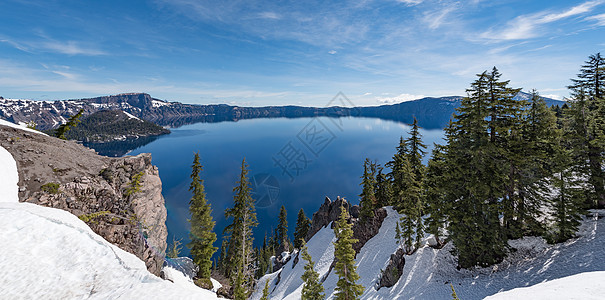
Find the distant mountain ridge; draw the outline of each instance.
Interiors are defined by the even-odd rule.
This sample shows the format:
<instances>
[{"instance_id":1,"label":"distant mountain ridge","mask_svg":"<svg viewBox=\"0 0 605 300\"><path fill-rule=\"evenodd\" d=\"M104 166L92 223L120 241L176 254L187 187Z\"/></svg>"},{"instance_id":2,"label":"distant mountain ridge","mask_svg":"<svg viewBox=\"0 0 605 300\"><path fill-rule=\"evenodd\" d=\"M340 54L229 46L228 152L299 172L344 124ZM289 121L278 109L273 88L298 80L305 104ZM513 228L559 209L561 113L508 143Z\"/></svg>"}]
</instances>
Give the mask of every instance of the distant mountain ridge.
<instances>
[{"instance_id":1,"label":"distant mountain ridge","mask_svg":"<svg viewBox=\"0 0 605 300\"><path fill-rule=\"evenodd\" d=\"M127 93L123 94L83 99L49 101L17 100L0 98L0 118L16 123L26 123L34 120L40 129L47 130L56 127L65 122L68 117L83 109L85 116L101 110L121 110L139 118L152 122L162 126L175 127L198 122L212 122L233 121L256 118L294 118L319 116L338 117L346 116L379 118L406 123L411 123L414 116L419 120L419 125L428 129L442 128L446 126L452 114L459 105L462 97L458 96L440 97L436 98L430 97L394 104L369 107L342 107L336 106L326 107L278 106L254 107L244 107L221 104L203 105L187 104L176 102L169 102L154 98L145 93ZM564 101L545 98L549 105L562 105ZM525 98L530 94L520 93L517 98Z\"/></svg>"}]
</instances>

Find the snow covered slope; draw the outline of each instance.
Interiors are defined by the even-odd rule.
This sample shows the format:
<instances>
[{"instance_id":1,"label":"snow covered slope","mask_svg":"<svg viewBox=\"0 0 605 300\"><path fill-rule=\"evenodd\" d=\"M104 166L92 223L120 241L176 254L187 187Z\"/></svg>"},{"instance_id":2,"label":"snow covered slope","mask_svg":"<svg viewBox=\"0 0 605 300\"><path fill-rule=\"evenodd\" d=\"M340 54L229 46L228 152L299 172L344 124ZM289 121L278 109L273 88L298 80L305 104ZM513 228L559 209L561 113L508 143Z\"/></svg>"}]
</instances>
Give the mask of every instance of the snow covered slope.
<instances>
[{"instance_id":1,"label":"snow covered slope","mask_svg":"<svg viewBox=\"0 0 605 300\"><path fill-rule=\"evenodd\" d=\"M605 217L605 211L593 211L594 216L584 221L577 238L561 244L549 245L541 238L527 238L511 241L510 245L516 249L505 261L494 267L471 270L457 270L455 258L450 252L452 246L450 242L442 249L438 250L428 247L423 247L410 256L405 256L406 262L401 278L393 287L376 290L375 286L392 253L396 251L394 235L395 223L400 216L394 210L388 209L388 214L378 234L367 242L356 258L361 283L366 289L361 299L451 299L450 282L461 299L481 299L499 292L533 285L585 272L605 271ZM293 259L285 265L281 271L264 276L258 285L258 289L251 299L259 299L265 280L270 280L271 299L298 299L300 294L303 259L292 269ZM320 276L324 275L333 258L333 234L331 228L324 228L308 242L310 253L314 260L322 262L316 266ZM323 283L328 299L333 299L337 275L332 271ZM276 286L278 276L280 279Z\"/></svg>"},{"instance_id":2,"label":"snow covered slope","mask_svg":"<svg viewBox=\"0 0 605 300\"><path fill-rule=\"evenodd\" d=\"M584 300L589 299L603 299L605 296L605 271L599 271L595 272L586 272L541 283L528 287L518 288L487 297L486 300L526 299L539 300L568 299L566 300L576 299L580 299Z\"/></svg>"},{"instance_id":3,"label":"snow covered slope","mask_svg":"<svg viewBox=\"0 0 605 300\"><path fill-rule=\"evenodd\" d=\"M18 203L17 187L18 177L16 163L10 154L0 146L0 254L0 299L217 299L216 294L196 287L184 276L172 273L175 283L163 280L148 272L143 261L111 244L93 232L85 223L69 212L28 203Z\"/></svg>"}]
</instances>

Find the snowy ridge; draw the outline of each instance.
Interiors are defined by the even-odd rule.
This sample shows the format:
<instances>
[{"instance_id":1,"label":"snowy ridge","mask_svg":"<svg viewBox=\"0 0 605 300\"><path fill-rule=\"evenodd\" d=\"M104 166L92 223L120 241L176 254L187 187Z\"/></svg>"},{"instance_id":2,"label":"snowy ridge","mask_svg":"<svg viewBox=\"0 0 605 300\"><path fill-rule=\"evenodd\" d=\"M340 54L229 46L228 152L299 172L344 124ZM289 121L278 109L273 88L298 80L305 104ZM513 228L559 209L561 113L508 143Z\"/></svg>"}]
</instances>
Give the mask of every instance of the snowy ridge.
<instances>
[{"instance_id":1,"label":"snowy ridge","mask_svg":"<svg viewBox=\"0 0 605 300\"><path fill-rule=\"evenodd\" d=\"M605 271L605 217L605 210L593 211L591 217L584 220L577 238L561 244L549 245L542 238L531 237L510 241L510 245L516 249L501 263L493 267L470 270L457 270L455 257L450 253L453 247L450 242L440 250L425 246L419 249L413 254L405 257L406 263L399 281L393 287L376 290L375 286L392 253L396 252L395 238L395 224L400 215L388 207L388 214L382 225L378 234L366 243L356 258L358 272L361 277L359 282L366 288L361 299L451 299L450 282L461 299L481 299L500 292L533 285L587 272ZM293 258L280 271L266 275L260 280L252 299L260 299L265 281L270 280L270 299L299 299L302 286L301 276L303 272L304 260L300 259L297 265L292 269ZM308 242L310 254L317 263L316 267L321 279L325 275L333 257L333 231L329 228L324 228ZM337 276L332 271L323 283L327 299L333 299ZM581 295L586 295L581 291L590 290L594 292L594 288L585 289L585 285L595 285L595 281L578 282L572 279L568 281L562 279L564 283L574 282L579 286L565 286ZM602 290L605 283L605 272L598 272L592 275L600 278L600 287L594 287ZM502 299L517 299L520 297L507 297L505 293ZM508 295L521 295L521 290ZM276 284L279 272L281 280Z\"/></svg>"},{"instance_id":2,"label":"snowy ridge","mask_svg":"<svg viewBox=\"0 0 605 300\"><path fill-rule=\"evenodd\" d=\"M18 125L14 123L0 119L0 125L6 126L19 129L22 130L38 134L45 135L47 136L48 135L44 133L33 129L27 128L26 126Z\"/></svg>"}]
</instances>

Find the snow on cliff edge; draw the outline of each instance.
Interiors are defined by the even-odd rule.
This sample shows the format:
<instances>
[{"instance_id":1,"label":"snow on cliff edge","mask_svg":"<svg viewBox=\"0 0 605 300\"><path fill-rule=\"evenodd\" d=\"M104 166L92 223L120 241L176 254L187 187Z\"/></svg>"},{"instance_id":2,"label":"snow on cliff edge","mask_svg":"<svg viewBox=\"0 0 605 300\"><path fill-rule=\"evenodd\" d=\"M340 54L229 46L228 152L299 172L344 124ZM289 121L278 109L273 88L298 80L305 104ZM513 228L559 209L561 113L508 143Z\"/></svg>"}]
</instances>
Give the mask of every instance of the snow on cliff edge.
<instances>
[{"instance_id":1,"label":"snow on cliff edge","mask_svg":"<svg viewBox=\"0 0 605 300\"><path fill-rule=\"evenodd\" d=\"M188 280L180 280L173 283L163 280L148 272L143 262L135 256L111 244L95 233L82 221L70 213L62 210L18 202L18 176L16 163L11 154L0 146L0 254L0 299L217 299L216 294L196 287Z\"/></svg>"}]
</instances>

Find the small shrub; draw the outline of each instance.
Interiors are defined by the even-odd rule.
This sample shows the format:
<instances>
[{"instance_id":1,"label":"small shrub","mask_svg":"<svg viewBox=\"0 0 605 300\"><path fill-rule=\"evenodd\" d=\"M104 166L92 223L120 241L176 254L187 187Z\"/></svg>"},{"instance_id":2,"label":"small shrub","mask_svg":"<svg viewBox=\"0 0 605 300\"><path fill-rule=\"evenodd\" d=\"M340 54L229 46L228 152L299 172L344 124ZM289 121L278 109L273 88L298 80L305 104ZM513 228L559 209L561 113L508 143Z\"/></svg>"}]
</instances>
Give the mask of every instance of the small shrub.
<instances>
[{"instance_id":1,"label":"small shrub","mask_svg":"<svg viewBox=\"0 0 605 300\"><path fill-rule=\"evenodd\" d=\"M59 191L60 184L58 183L54 183L50 182L52 183L47 183L41 186L41 190L48 193L53 194L57 194Z\"/></svg>"},{"instance_id":2,"label":"small shrub","mask_svg":"<svg viewBox=\"0 0 605 300\"><path fill-rule=\"evenodd\" d=\"M213 285L210 279L206 278L199 278L194 280L195 285L199 287L204 289L211 290L213 287Z\"/></svg>"},{"instance_id":3,"label":"small shrub","mask_svg":"<svg viewBox=\"0 0 605 300\"><path fill-rule=\"evenodd\" d=\"M133 194L141 191L141 186L142 186L140 182L141 178L144 174L142 171L132 176L130 185L123 194L127 197Z\"/></svg>"},{"instance_id":4,"label":"small shrub","mask_svg":"<svg viewBox=\"0 0 605 300\"><path fill-rule=\"evenodd\" d=\"M98 211L100 212L96 212L82 215L78 216L78 218L86 223L89 223L98 224L98 221L94 220L95 219L102 216L106 215L110 213L109 211Z\"/></svg>"},{"instance_id":5,"label":"small shrub","mask_svg":"<svg viewBox=\"0 0 605 300\"><path fill-rule=\"evenodd\" d=\"M104 168L106 169L102 169L99 174L104 180L111 183L113 180L113 171L109 170L111 169Z\"/></svg>"}]
</instances>

